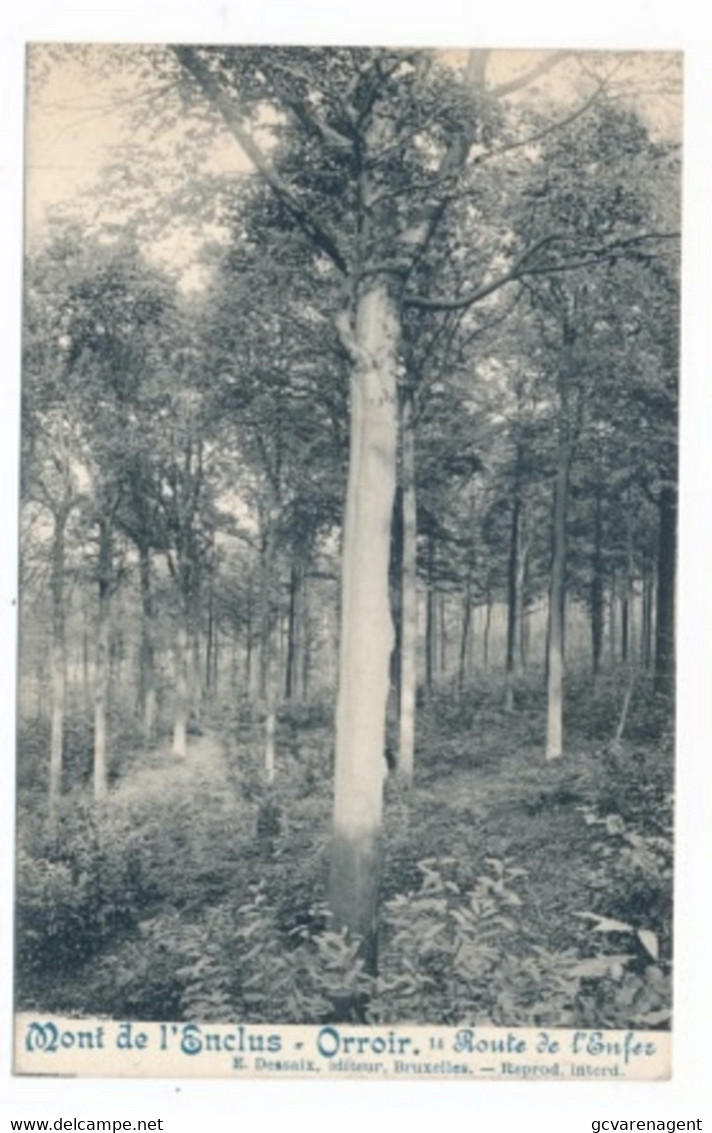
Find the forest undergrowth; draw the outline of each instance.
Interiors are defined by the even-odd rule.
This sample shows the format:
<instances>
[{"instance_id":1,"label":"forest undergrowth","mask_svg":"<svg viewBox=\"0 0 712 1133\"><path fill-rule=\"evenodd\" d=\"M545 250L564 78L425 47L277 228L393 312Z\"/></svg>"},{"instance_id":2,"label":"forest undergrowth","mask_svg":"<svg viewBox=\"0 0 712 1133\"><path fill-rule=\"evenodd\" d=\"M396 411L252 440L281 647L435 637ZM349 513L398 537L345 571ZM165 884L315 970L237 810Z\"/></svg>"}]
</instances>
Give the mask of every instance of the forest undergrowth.
<instances>
[{"instance_id":1,"label":"forest undergrowth","mask_svg":"<svg viewBox=\"0 0 712 1133\"><path fill-rule=\"evenodd\" d=\"M325 900L334 736L328 707L321 703L284 706L279 714L276 780L269 788L263 782L260 719L247 702L214 711L179 762L164 741L148 752L128 733L114 745L111 792L100 806L92 802L88 778L92 738L73 736L73 781L63 798L59 829L51 837L36 805L43 737L36 726L20 735L17 937L18 1008L119 1018L301 1023L360 1017L376 1022L657 1028L670 1026L672 827L672 738L669 706L640 682L626 718L625 738L612 743L620 708L620 676L602 676L593 693L586 675L573 673L567 706L568 750L562 759L545 764L540 751L544 725L534 676L519 681L514 712L504 711L501 683L491 676L459 696L454 688L440 689L420 709L415 786L407 792L394 774L387 779L378 972L366 971L356 942L330 927Z\"/></svg>"}]
</instances>

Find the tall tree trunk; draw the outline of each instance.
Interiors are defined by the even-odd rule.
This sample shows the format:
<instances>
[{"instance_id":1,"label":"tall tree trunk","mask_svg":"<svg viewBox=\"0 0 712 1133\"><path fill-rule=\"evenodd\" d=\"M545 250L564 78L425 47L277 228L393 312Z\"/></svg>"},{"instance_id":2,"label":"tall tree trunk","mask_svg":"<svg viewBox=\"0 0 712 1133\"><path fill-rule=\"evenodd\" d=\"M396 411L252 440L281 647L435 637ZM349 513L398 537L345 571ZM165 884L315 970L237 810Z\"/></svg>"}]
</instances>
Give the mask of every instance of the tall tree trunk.
<instances>
[{"instance_id":1,"label":"tall tree trunk","mask_svg":"<svg viewBox=\"0 0 712 1133\"><path fill-rule=\"evenodd\" d=\"M468 566L465 592L463 599L463 611L460 642L458 668L458 695L462 697L469 658L468 656L471 638L471 614L472 608L470 571Z\"/></svg>"},{"instance_id":2,"label":"tall tree trunk","mask_svg":"<svg viewBox=\"0 0 712 1133\"><path fill-rule=\"evenodd\" d=\"M506 676L505 681L505 709L509 712L513 711L514 703L514 694L513 683L515 663L516 631L518 617L519 601L518 591L519 571L518 550L519 552L520 501L518 481L519 475L520 452L518 448L517 464L510 530L510 541L508 565L507 592Z\"/></svg>"},{"instance_id":3,"label":"tall tree trunk","mask_svg":"<svg viewBox=\"0 0 712 1133\"><path fill-rule=\"evenodd\" d=\"M427 538L427 574L425 644L425 679L426 695L429 700L432 694L435 650L435 600L434 577L435 551L435 540L433 534L429 532Z\"/></svg>"},{"instance_id":4,"label":"tall tree trunk","mask_svg":"<svg viewBox=\"0 0 712 1133\"><path fill-rule=\"evenodd\" d=\"M402 487L401 625L400 642L400 672L398 772L407 784L412 781L414 762L416 694L417 678L417 522L414 394L411 386L405 386L401 403Z\"/></svg>"},{"instance_id":5,"label":"tall tree trunk","mask_svg":"<svg viewBox=\"0 0 712 1133\"><path fill-rule=\"evenodd\" d=\"M187 728L191 705L193 663L194 657L194 591L193 566L187 553L183 553L179 560L178 572L179 590L179 604L178 625L175 646L175 693L174 708L173 753L179 758L184 758L187 753Z\"/></svg>"},{"instance_id":6,"label":"tall tree trunk","mask_svg":"<svg viewBox=\"0 0 712 1133\"><path fill-rule=\"evenodd\" d=\"M259 689L265 715L264 730L264 774L266 784L274 782L276 766L275 758L276 704L274 641L274 631L272 615L272 592L274 581L275 537L276 533L277 509L276 499L271 497L266 512L262 546L260 584L260 656Z\"/></svg>"},{"instance_id":7,"label":"tall tree trunk","mask_svg":"<svg viewBox=\"0 0 712 1133\"><path fill-rule=\"evenodd\" d=\"M213 639L213 650L211 674L211 687L213 697L217 700L219 692L220 658L222 645L219 620L214 620Z\"/></svg>"},{"instance_id":8,"label":"tall tree trunk","mask_svg":"<svg viewBox=\"0 0 712 1133\"><path fill-rule=\"evenodd\" d=\"M390 660L390 684L396 719L400 728L401 660L403 565L403 535L402 486L397 484L395 493L391 528L391 537L389 561L389 589L391 614L394 630L394 643ZM402 459L398 459L398 466L402 467Z\"/></svg>"},{"instance_id":9,"label":"tall tree trunk","mask_svg":"<svg viewBox=\"0 0 712 1133\"><path fill-rule=\"evenodd\" d=\"M68 515L66 511L55 513L51 560L51 623L52 627L51 648L51 714L48 801L48 813L50 829L54 831L56 826L61 787L63 760L63 741L66 683L65 612L64 603L65 535Z\"/></svg>"},{"instance_id":10,"label":"tall tree trunk","mask_svg":"<svg viewBox=\"0 0 712 1133\"><path fill-rule=\"evenodd\" d=\"M653 575L647 557L644 564L643 581L642 610L641 649L641 659L643 667L647 672L650 668L652 653L653 591Z\"/></svg>"},{"instance_id":11,"label":"tall tree trunk","mask_svg":"<svg viewBox=\"0 0 712 1133\"><path fill-rule=\"evenodd\" d=\"M632 662L635 648L634 635L634 572L635 568L634 557L634 538L633 519L630 489L626 493L626 565L622 614L622 656L625 663Z\"/></svg>"},{"instance_id":12,"label":"tall tree trunk","mask_svg":"<svg viewBox=\"0 0 712 1133\"><path fill-rule=\"evenodd\" d=\"M564 666L565 598L565 583L567 540L566 523L571 452L570 441L562 439L559 448L554 496L553 530L547 650L547 723L546 760L558 759L563 753L563 688Z\"/></svg>"},{"instance_id":13,"label":"tall tree trunk","mask_svg":"<svg viewBox=\"0 0 712 1133\"><path fill-rule=\"evenodd\" d=\"M526 515L524 500L520 501L518 570L517 575L517 592L518 616L517 620L518 642L518 656L515 652L515 667L523 672L527 664L528 636L527 605L528 597L529 561L529 538L527 530Z\"/></svg>"},{"instance_id":14,"label":"tall tree trunk","mask_svg":"<svg viewBox=\"0 0 712 1133\"><path fill-rule=\"evenodd\" d=\"M594 538L590 595L591 638L592 648L592 669L594 679L599 675L603 634L603 567L602 544L602 495L601 484L597 480L595 488L594 519Z\"/></svg>"},{"instance_id":15,"label":"tall tree trunk","mask_svg":"<svg viewBox=\"0 0 712 1133\"><path fill-rule=\"evenodd\" d=\"M440 593L439 612L439 671L442 678L445 679L447 672L447 648L448 644L447 625L447 600L445 592Z\"/></svg>"},{"instance_id":16,"label":"tall tree trunk","mask_svg":"<svg viewBox=\"0 0 712 1133\"><path fill-rule=\"evenodd\" d=\"M141 606L140 641L139 652L139 709L145 741L150 743L154 737L156 710L156 694L154 664L153 623L153 602L149 548L144 545L139 549L139 571Z\"/></svg>"},{"instance_id":17,"label":"tall tree trunk","mask_svg":"<svg viewBox=\"0 0 712 1133\"><path fill-rule=\"evenodd\" d=\"M303 700L307 700L309 692L309 687L311 663L311 652L312 648L311 631L310 596L308 582L308 575L305 571L302 580L301 609L300 614L301 628L300 632L301 642L301 693Z\"/></svg>"},{"instance_id":18,"label":"tall tree trunk","mask_svg":"<svg viewBox=\"0 0 712 1133\"><path fill-rule=\"evenodd\" d=\"M89 614L88 605L85 600L83 605L82 616L82 695L83 709L86 716L90 714L92 698L92 691L90 678L89 649Z\"/></svg>"},{"instance_id":19,"label":"tall tree trunk","mask_svg":"<svg viewBox=\"0 0 712 1133\"><path fill-rule=\"evenodd\" d=\"M654 688L656 692L672 696L674 691L675 669L674 643L675 629L675 585L677 544L677 499L675 487L667 486L661 490L658 502L659 516L657 571L657 597L656 610Z\"/></svg>"},{"instance_id":20,"label":"tall tree trunk","mask_svg":"<svg viewBox=\"0 0 712 1133\"><path fill-rule=\"evenodd\" d=\"M200 610L200 601L199 592L192 595L188 626L189 639L188 654L188 687L189 717L193 725L199 729L201 724L203 704L203 686L201 656Z\"/></svg>"},{"instance_id":21,"label":"tall tree trunk","mask_svg":"<svg viewBox=\"0 0 712 1133\"><path fill-rule=\"evenodd\" d=\"M523 672L527 667L529 651L530 625L528 604L529 600L529 577L530 543L529 535L524 533L520 525L523 536L520 555L519 610L519 643L520 667Z\"/></svg>"},{"instance_id":22,"label":"tall tree trunk","mask_svg":"<svg viewBox=\"0 0 712 1133\"><path fill-rule=\"evenodd\" d=\"M329 887L329 903L337 926L344 926L361 939L366 964L374 971L376 963L376 917L380 875L383 786L385 774L385 721L389 684L389 663L393 640L388 585L391 521L396 478L397 427L396 385L399 339L398 308L385 279L374 277L358 299L352 358L349 467L343 531L339 682L337 704L333 827Z\"/></svg>"},{"instance_id":23,"label":"tall tree trunk","mask_svg":"<svg viewBox=\"0 0 712 1133\"><path fill-rule=\"evenodd\" d=\"M204 667L205 675L204 686L207 699L209 703L214 696L213 681L213 675L215 640L214 591L214 568L211 554L210 568L207 581L208 587L207 620L205 650L205 663Z\"/></svg>"},{"instance_id":24,"label":"tall tree trunk","mask_svg":"<svg viewBox=\"0 0 712 1133\"><path fill-rule=\"evenodd\" d=\"M290 565L289 584L289 597L287 627L287 639L285 677L285 700L292 699L296 683L297 643L297 627L298 623L297 612L297 602L299 586L299 573L296 565L293 561Z\"/></svg>"},{"instance_id":25,"label":"tall tree trunk","mask_svg":"<svg viewBox=\"0 0 712 1133\"><path fill-rule=\"evenodd\" d=\"M483 633L483 667L487 671L489 659L489 644L491 624L491 617L492 603L489 577L486 584L485 622Z\"/></svg>"},{"instance_id":26,"label":"tall tree trunk","mask_svg":"<svg viewBox=\"0 0 712 1133\"><path fill-rule=\"evenodd\" d=\"M624 581L624 590L621 599L621 658L624 664L627 664L629 655L629 617L630 607L628 581L627 576Z\"/></svg>"},{"instance_id":27,"label":"tall tree trunk","mask_svg":"<svg viewBox=\"0 0 712 1133\"><path fill-rule=\"evenodd\" d=\"M230 680L230 686L233 693L237 691L238 685L238 649L237 630L233 626L231 637L231 657Z\"/></svg>"},{"instance_id":28,"label":"tall tree trunk","mask_svg":"<svg viewBox=\"0 0 712 1133\"><path fill-rule=\"evenodd\" d=\"M99 519L98 591L99 595L94 698L94 738L93 771L94 799L99 802L106 796L108 787L107 768L107 711L109 672L111 581L112 569L112 530L111 519L103 514Z\"/></svg>"},{"instance_id":29,"label":"tall tree trunk","mask_svg":"<svg viewBox=\"0 0 712 1133\"><path fill-rule=\"evenodd\" d=\"M253 623L253 601L252 584L250 583L247 600L247 611L245 635L245 689L248 699L251 695L252 689L252 645Z\"/></svg>"},{"instance_id":30,"label":"tall tree trunk","mask_svg":"<svg viewBox=\"0 0 712 1133\"><path fill-rule=\"evenodd\" d=\"M615 664L617 656L617 594L616 573L612 569L609 592L609 650L612 664Z\"/></svg>"},{"instance_id":31,"label":"tall tree trunk","mask_svg":"<svg viewBox=\"0 0 712 1133\"><path fill-rule=\"evenodd\" d=\"M190 644L189 635L185 622L185 614L181 611L175 646L175 686L173 740L173 754L180 758L185 758L187 750L187 731L189 696L189 660Z\"/></svg>"}]
</instances>

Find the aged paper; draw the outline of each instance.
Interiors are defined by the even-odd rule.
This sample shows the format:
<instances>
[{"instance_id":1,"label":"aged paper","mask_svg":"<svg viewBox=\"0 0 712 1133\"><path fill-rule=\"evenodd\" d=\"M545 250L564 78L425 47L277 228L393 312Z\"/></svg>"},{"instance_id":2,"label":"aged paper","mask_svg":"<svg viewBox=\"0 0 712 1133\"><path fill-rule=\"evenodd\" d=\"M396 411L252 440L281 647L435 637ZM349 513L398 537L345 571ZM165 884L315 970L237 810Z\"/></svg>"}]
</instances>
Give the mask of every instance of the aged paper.
<instances>
[{"instance_id":1,"label":"aged paper","mask_svg":"<svg viewBox=\"0 0 712 1133\"><path fill-rule=\"evenodd\" d=\"M681 58L673 52L616 52L184 47L42 43L28 49L17 796L15 1073L22 1075L560 1080L650 1080L670 1077L680 197Z\"/></svg>"}]
</instances>

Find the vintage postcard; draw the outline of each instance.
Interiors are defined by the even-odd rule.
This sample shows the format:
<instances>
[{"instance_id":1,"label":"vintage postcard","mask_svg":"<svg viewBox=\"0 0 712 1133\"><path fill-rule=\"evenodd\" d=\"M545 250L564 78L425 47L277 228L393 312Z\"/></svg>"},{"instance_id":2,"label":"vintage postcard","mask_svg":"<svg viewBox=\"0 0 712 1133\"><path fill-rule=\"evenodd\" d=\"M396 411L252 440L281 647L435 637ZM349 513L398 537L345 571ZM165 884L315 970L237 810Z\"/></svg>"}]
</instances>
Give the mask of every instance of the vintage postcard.
<instances>
[{"instance_id":1,"label":"vintage postcard","mask_svg":"<svg viewBox=\"0 0 712 1133\"><path fill-rule=\"evenodd\" d=\"M27 49L26 202L22 385L14 1070L19 1075L564 1080L666 1079L671 1065L675 612L677 545L681 114L682 58L674 52L35 43Z\"/></svg>"}]
</instances>

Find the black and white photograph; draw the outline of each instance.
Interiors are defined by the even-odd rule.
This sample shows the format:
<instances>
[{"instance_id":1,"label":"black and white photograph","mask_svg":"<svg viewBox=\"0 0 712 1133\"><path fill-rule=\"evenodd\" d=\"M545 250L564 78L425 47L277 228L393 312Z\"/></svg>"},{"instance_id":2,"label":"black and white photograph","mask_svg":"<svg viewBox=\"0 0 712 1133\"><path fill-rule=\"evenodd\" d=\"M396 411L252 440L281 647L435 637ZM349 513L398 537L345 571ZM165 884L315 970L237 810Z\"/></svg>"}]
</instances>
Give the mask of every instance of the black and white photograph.
<instances>
[{"instance_id":1,"label":"black and white photograph","mask_svg":"<svg viewBox=\"0 0 712 1133\"><path fill-rule=\"evenodd\" d=\"M682 54L669 51L44 42L27 47L17 698L15 953L16 1072L93 1074L164 1074L189 1073L217 1076L667 1078L672 1012L682 113Z\"/></svg>"}]
</instances>

